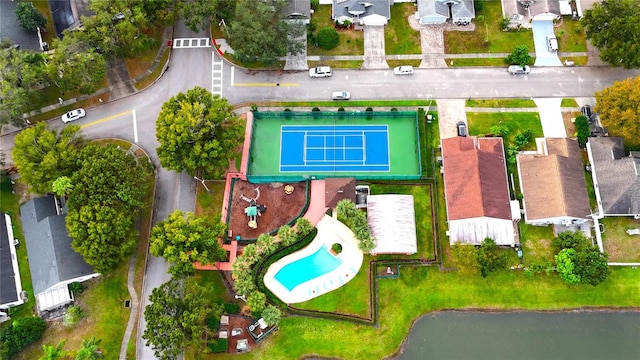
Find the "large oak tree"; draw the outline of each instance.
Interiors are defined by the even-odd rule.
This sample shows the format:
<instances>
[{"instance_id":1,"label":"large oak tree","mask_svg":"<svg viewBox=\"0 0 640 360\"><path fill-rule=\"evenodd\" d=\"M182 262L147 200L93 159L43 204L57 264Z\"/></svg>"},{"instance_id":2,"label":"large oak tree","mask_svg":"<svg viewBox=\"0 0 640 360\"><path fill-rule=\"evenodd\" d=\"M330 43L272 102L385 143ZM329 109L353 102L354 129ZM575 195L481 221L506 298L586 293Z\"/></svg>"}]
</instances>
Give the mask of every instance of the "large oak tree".
<instances>
[{"instance_id":1,"label":"large oak tree","mask_svg":"<svg viewBox=\"0 0 640 360\"><path fill-rule=\"evenodd\" d=\"M612 66L621 66L628 69L640 67L640 29L640 0L607 0L595 3L591 9L585 11L584 16L581 21L586 31L587 38L599 49L601 59Z\"/></svg>"},{"instance_id":2,"label":"large oak tree","mask_svg":"<svg viewBox=\"0 0 640 360\"><path fill-rule=\"evenodd\" d=\"M43 83L46 79L46 69L43 54L23 50L5 48L7 49L0 49L0 125L8 123L21 127L26 124L22 116L27 110L30 110L31 100L36 92L35 88L38 83Z\"/></svg>"},{"instance_id":3,"label":"large oak tree","mask_svg":"<svg viewBox=\"0 0 640 360\"><path fill-rule=\"evenodd\" d=\"M596 93L596 110L600 115L600 119L603 125L608 128L609 135L624 137L625 145L637 147L640 146L640 76L633 78L629 78L625 80L616 82L611 86Z\"/></svg>"},{"instance_id":4,"label":"large oak tree","mask_svg":"<svg viewBox=\"0 0 640 360\"><path fill-rule=\"evenodd\" d=\"M225 233L226 225L220 221L219 216L212 221L204 217L197 217L192 213L184 213L178 210L170 215L168 219L157 224L152 230L150 244L150 254L163 257L170 263L169 272L173 275L179 277L190 275L195 271L194 262L198 262L202 264L212 264L224 258L226 253L221 247L218 240Z\"/></svg>"},{"instance_id":5,"label":"large oak tree","mask_svg":"<svg viewBox=\"0 0 640 360\"><path fill-rule=\"evenodd\" d=\"M237 148L243 141L243 124L225 99L215 97L205 89L200 87L196 87L184 93L178 94L163 104L161 112L156 123L156 135L160 146L157 150L159 158L163 167L177 171L186 170L190 175L194 175L198 169L203 169L208 176L221 176L228 166L228 162L233 156Z\"/></svg>"}]
</instances>

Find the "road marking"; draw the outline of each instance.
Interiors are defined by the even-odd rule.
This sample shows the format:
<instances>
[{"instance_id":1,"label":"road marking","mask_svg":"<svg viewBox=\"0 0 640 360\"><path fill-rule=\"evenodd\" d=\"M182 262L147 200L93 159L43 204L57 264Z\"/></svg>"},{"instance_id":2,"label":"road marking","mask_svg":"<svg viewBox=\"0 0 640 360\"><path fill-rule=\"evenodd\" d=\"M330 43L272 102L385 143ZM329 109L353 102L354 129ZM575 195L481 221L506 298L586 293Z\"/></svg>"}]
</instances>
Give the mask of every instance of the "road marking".
<instances>
[{"instance_id":1,"label":"road marking","mask_svg":"<svg viewBox=\"0 0 640 360\"><path fill-rule=\"evenodd\" d=\"M209 38L178 38L173 40L173 49L184 48L196 48L211 47L210 40Z\"/></svg>"},{"instance_id":2,"label":"road marking","mask_svg":"<svg viewBox=\"0 0 640 360\"><path fill-rule=\"evenodd\" d=\"M127 115L133 112L131 111L133 110L129 110L124 112L100 119L80 126L81 128L85 128L99 124L108 121Z\"/></svg>"},{"instance_id":3,"label":"road marking","mask_svg":"<svg viewBox=\"0 0 640 360\"><path fill-rule=\"evenodd\" d=\"M235 73L235 66L232 66L231 69L231 85L232 87L235 86L235 77L234 79Z\"/></svg>"},{"instance_id":4,"label":"road marking","mask_svg":"<svg viewBox=\"0 0 640 360\"><path fill-rule=\"evenodd\" d=\"M223 84L223 63L222 59L218 59L214 52L212 52L212 56L211 79L211 93L214 95L218 95L222 98Z\"/></svg>"},{"instance_id":5,"label":"road marking","mask_svg":"<svg viewBox=\"0 0 640 360\"><path fill-rule=\"evenodd\" d=\"M233 86L246 87L283 87L287 86L288 87L299 86L299 83L240 83L238 84L233 84Z\"/></svg>"},{"instance_id":6,"label":"road marking","mask_svg":"<svg viewBox=\"0 0 640 360\"><path fill-rule=\"evenodd\" d=\"M134 138L134 142L137 143L138 143L138 136L137 123L136 112L134 108L132 111L133 124Z\"/></svg>"}]
</instances>

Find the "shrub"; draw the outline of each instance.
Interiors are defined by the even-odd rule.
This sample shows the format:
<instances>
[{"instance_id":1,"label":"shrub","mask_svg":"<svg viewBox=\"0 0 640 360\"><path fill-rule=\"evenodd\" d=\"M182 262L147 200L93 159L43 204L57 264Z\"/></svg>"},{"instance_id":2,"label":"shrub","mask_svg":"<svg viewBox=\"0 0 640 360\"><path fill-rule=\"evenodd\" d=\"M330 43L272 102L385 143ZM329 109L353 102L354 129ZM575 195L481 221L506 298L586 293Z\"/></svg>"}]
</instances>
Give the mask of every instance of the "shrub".
<instances>
[{"instance_id":1,"label":"shrub","mask_svg":"<svg viewBox=\"0 0 640 360\"><path fill-rule=\"evenodd\" d=\"M495 125L490 128L491 135L492 134L496 137L502 137L506 136L509 132L509 128L507 126L503 125Z\"/></svg>"},{"instance_id":2,"label":"shrub","mask_svg":"<svg viewBox=\"0 0 640 360\"><path fill-rule=\"evenodd\" d=\"M484 22L485 18L483 15L478 15L476 18L476 20L480 23Z\"/></svg>"},{"instance_id":3,"label":"shrub","mask_svg":"<svg viewBox=\"0 0 640 360\"><path fill-rule=\"evenodd\" d=\"M311 44L316 47L318 46L317 39L315 35L311 32L307 32L307 41L310 45Z\"/></svg>"},{"instance_id":4,"label":"shrub","mask_svg":"<svg viewBox=\"0 0 640 360\"><path fill-rule=\"evenodd\" d=\"M219 328L220 322L218 318L216 317L209 317L206 319L207 327L211 330L216 330Z\"/></svg>"},{"instance_id":5,"label":"shrub","mask_svg":"<svg viewBox=\"0 0 640 360\"><path fill-rule=\"evenodd\" d=\"M42 318L33 316L35 317L27 317L16 320L12 323L12 326L6 326L1 329L0 334L0 352L1 358L10 358L29 345L39 340L42 336L46 328L46 323Z\"/></svg>"},{"instance_id":6,"label":"shrub","mask_svg":"<svg viewBox=\"0 0 640 360\"><path fill-rule=\"evenodd\" d=\"M207 344L208 349L213 353L222 353L227 351L228 347L228 340L226 339L220 338L222 339L216 339L212 341Z\"/></svg>"},{"instance_id":7,"label":"shrub","mask_svg":"<svg viewBox=\"0 0 640 360\"><path fill-rule=\"evenodd\" d=\"M476 12L476 13L483 10L484 6L484 0L475 0L474 3L474 8ZM479 19L478 21L480 21Z\"/></svg>"},{"instance_id":8,"label":"shrub","mask_svg":"<svg viewBox=\"0 0 640 360\"><path fill-rule=\"evenodd\" d=\"M331 248L336 254L340 254L342 252L342 248L341 244L337 243L334 243Z\"/></svg>"},{"instance_id":9,"label":"shrub","mask_svg":"<svg viewBox=\"0 0 640 360\"><path fill-rule=\"evenodd\" d=\"M68 308L64 317L64 320L65 324L70 325L74 325L78 323L84 316L84 312L82 308L79 306L75 306L75 305Z\"/></svg>"},{"instance_id":10,"label":"shrub","mask_svg":"<svg viewBox=\"0 0 640 360\"><path fill-rule=\"evenodd\" d=\"M251 112L256 112L258 111L258 107L257 104L253 103L250 106Z\"/></svg>"},{"instance_id":11,"label":"shrub","mask_svg":"<svg viewBox=\"0 0 640 360\"><path fill-rule=\"evenodd\" d=\"M395 108L391 108L390 111L398 111L398 109L394 107Z\"/></svg>"},{"instance_id":12,"label":"shrub","mask_svg":"<svg viewBox=\"0 0 640 360\"><path fill-rule=\"evenodd\" d=\"M532 134L531 130L526 130L525 132L521 132L515 135L513 141L515 145L519 148L525 147L530 141L531 139Z\"/></svg>"},{"instance_id":13,"label":"shrub","mask_svg":"<svg viewBox=\"0 0 640 360\"><path fill-rule=\"evenodd\" d=\"M575 120L576 131L577 129L576 136L580 147L584 147L586 144L590 135L590 131L588 118L580 114Z\"/></svg>"},{"instance_id":14,"label":"shrub","mask_svg":"<svg viewBox=\"0 0 640 360\"><path fill-rule=\"evenodd\" d=\"M224 312L228 314L238 314L240 311L240 306L236 305L238 304L229 303L225 303L223 304L224 308Z\"/></svg>"},{"instance_id":15,"label":"shrub","mask_svg":"<svg viewBox=\"0 0 640 360\"><path fill-rule=\"evenodd\" d=\"M330 50L335 48L339 42L339 37L338 33L336 29L332 27L326 27L318 31L317 38L318 46L326 50Z\"/></svg>"},{"instance_id":16,"label":"shrub","mask_svg":"<svg viewBox=\"0 0 640 360\"><path fill-rule=\"evenodd\" d=\"M83 284L79 282L73 282L68 285L70 290L75 294L82 294L85 288Z\"/></svg>"},{"instance_id":17,"label":"shrub","mask_svg":"<svg viewBox=\"0 0 640 360\"><path fill-rule=\"evenodd\" d=\"M321 111L320 110L318 107L314 107L312 110L312 111L317 112Z\"/></svg>"},{"instance_id":18,"label":"shrub","mask_svg":"<svg viewBox=\"0 0 640 360\"><path fill-rule=\"evenodd\" d=\"M367 107L365 111L370 112L374 111L373 110L371 107Z\"/></svg>"},{"instance_id":19,"label":"shrub","mask_svg":"<svg viewBox=\"0 0 640 360\"><path fill-rule=\"evenodd\" d=\"M507 31L508 29L509 23L510 21L508 17L502 17L499 23L501 31Z\"/></svg>"}]
</instances>

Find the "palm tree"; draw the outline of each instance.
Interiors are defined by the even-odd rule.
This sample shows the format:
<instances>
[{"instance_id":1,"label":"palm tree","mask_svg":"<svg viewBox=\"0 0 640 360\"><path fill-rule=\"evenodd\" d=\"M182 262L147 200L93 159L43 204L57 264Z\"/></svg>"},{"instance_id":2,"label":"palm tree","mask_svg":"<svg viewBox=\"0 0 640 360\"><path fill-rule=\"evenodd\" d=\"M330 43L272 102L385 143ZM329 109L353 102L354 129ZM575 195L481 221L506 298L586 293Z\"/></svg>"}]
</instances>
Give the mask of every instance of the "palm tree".
<instances>
[{"instance_id":1,"label":"palm tree","mask_svg":"<svg viewBox=\"0 0 640 360\"><path fill-rule=\"evenodd\" d=\"M67 339L64 339L56 345L52 345L44 344L43 347L44 355L39 360L55 360L64 358L68 353L62 349L66 343Z\"/></svg>"},{"instance_id":2,"label":"palm tree","mask_svg":"<svg viewBox=\"0 0 640 360\"><path fill-rule=\"evenodd\" d=\"M101 339L97 339L93 337L89 339L82 339L82 348L77 351L76 355L75 360L93 360L100 359L104 358L104 356L99 348L99 344L101 343Z\"/></svg>"}]
</instances>

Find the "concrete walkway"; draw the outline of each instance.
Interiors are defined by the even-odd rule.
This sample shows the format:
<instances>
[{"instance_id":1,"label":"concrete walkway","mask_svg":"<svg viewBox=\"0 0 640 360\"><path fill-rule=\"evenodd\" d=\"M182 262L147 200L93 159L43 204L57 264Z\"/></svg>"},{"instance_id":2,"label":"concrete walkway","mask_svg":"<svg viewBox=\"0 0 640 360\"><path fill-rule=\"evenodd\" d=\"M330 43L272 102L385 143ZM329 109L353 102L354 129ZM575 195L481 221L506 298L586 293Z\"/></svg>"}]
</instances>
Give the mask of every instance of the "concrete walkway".
<instances>
[{"instance_id":1,"label":"concrete walkway","mask_svg":"<svg viewBox=\"0 0 640 360\"><path fill-rule=\"evenodd\" d=\"M563 138L567 137L566 131L563 120L561 109L560 107L562 99L560 98L533 98L538 108L544 136L550 138Z\"/></svg>"},{"instance_id":2,"label":"concrete walkway","mask_svg":"<svg viewBox=\"0 0 640 360\"><path fill-rule=\"evenodd\" d=\"M368 25L364 27L364 62L361 68L364 69L388 69L389 67L386 61L385 50L385 45L384 26Z\"/></svg>"}]
</instances>

